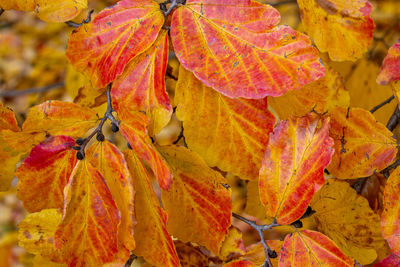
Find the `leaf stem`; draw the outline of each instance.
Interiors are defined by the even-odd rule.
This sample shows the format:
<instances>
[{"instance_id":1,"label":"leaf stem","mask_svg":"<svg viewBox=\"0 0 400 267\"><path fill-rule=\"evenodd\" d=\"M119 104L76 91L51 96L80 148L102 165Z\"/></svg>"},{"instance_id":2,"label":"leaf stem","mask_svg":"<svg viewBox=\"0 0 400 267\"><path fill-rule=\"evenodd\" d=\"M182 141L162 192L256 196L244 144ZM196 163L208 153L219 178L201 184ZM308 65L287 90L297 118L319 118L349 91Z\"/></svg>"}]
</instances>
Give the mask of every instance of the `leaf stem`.
<instances>
[{"instance_id":1,"label":"leaf stem","mask_svg":"<svg viewBox=\"0 0 400 267\"><path fill-rule=\"evenodd\" d=\"M232 216L246 223L256 230L258 233L260 237L261 244L263 245L265 254L264 267L272 267L272 264L270 260L271 257L276 257L276 252L273 250L271 250L265 240L263 232L269 229L271 229L274 227L279 226L281 225L275 222L271 223L272 224L259 225L254 221L248 219L238 214L232 212Z\"/></svg>"},{"instance_id":2,"label":"leaf stem","mask_svg":"<svg viewBox=\"0 0 400 267\"><path fill-rule=\"evenodd\" d=\"M390 131L393 131L400 121L400 113L399 106L397 105L395 110L389 120L386 126Z\"/></svg>"},{"instance_id":3,"label":"leaf stem","mask_svg":"<svg viewBox=\"0 0 400 267\"><path fill-rule=\"evenodd\" d=\"M394 99L394 95L393 95L387 99L370 110L371 113L373 113L377 111L379 109L385 105L389 103Z\"/></svg>"},{"instance_id":4,"label":"leaf stem","mask_svg":"<svg viewBox=\"0 0 400 267\"><path fill-rule=\"evenodd\" d=\"M91 16L94 11L95 10L90 10L88 13L87 18L83 20L82 21L81 23L77 23L72 21L69 21L65 22L69 27L78 28L78 27L83 25L84 24L90 23L91 19Z\"/></svg>"}]
</instances>

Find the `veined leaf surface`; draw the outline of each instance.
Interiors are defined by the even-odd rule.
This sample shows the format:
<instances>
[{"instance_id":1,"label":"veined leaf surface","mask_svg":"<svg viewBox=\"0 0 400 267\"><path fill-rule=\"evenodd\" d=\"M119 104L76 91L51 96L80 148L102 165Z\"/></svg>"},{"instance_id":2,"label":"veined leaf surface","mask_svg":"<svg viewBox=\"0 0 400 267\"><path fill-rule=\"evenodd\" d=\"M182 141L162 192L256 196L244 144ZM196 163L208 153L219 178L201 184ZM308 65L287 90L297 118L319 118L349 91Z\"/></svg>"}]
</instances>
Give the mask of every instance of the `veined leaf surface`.
<instances>
[{"instance_id":1,"label":"veined leaf surface","mask_svg":"<svg viewBox=\"0 0 400 267\"><path fill-rule=\"evenodd\" d=\"M260 172L259 184L260 196L261 201L265 206L267 215L275 218L279 224L289 224L300 218L306 210L315 192L323 185L324 181L323 170L329 163L334 152L332 147L334 142L329 136L329 120L323 120L321 128L318 128L319 120L311 115L299 118L292 118L286 121L281 121L270 135L270 140L267 147Z\"/></svg>"},{"instance_id":2,"label":"veined leaf surface","mask_svg":"<svg viewBox=\"0 0 400 267\"><path fill-rule=\"evenodd\" d=\"M87 7L87 0L35 0L35 11L38 17L44 21L49 22L64 22L72 19L79 15L81 11Z\"/></svg>"},{"instance_id":3,"label":"veined leaf surface","mask_svg":"<svg viewBox=\"0 0 400 267\"><path fill-rule=\"evenodd\" d=\"M383 62L381 68L380 72L377 78L377 82L380 84L385 85L391 82L396 80L400 80L400 42L399 42L395 44L388 50L388 53Z\"/></svg>"},{"instance_id":4,"label":"veined leaf surface","mask_svg":"<svg viewBox=\"0 0 400 267\"><path fill-rule=\"evenodd\" d=\"M250 0L188 0L185 5L179 7L173 14L171 26L171 37L177 57L183 66L194 73L196 77L209 86L229 97L262 98L268 95L273 96L278 96L283 94L287 91L300 88L306 84L318 79L324 75L324 68L318 60L318 54L316 49L312 47L310 39L305 35L295 31L287 26L276 26L280 20L280 15L273 7Z\"/></svg>"}]
</instances>

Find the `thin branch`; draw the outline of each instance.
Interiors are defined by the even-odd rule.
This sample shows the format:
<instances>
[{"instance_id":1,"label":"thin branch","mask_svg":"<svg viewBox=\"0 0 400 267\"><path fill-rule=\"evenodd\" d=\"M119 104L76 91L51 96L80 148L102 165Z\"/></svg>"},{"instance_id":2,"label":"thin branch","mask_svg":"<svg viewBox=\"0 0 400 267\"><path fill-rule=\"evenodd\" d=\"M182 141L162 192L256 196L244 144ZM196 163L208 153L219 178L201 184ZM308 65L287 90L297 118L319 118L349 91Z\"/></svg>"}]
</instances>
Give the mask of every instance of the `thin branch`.
<instances>
[{"instance_id":1,"label":"thin branch","mask_svg":"<svg viewBox=\"0 0 400 267\"><path fill-rule=\"evenodd\" d=\"M82 24L86 24L90 22L91 20L92 12L93 14L94 10L90 10L88 13L87 18L81 21L83 22L79 23L76 23L72 21L70 21L64 22L70 27L79 28L77 27L84 25Z\"/></svg>"},{"instance_id":2,"label":"thin branch","mask_svg":"<svg viewBox=\"0 0 400 267\"><path fill-rule=\"evenodd\" d=\"M381 103L370 110L371 113L373 113L377 111L379 109L385 105L389 103L394 99L394 95L393 95Z\"/></svg>"},{"instance_id":3,"label":"thin branch","mask_svg":"<svg viewBox=\"0 0 400 267\"><path fill-rule=\"evenodd\" d=\"M289 4L296 3L296 0L284 0L286 1L281 1L276 3L270 4L268 4L274 7L277 7L283 5Z\"/></svg>"},{"instance_id":4,"label":"thin branch","mask_svg":"<svg viewBox=\"0 0 400 267\"><path fill-rule=\"evenodd\" d=\"M265 240L263 232L269 229L272 229L273 227L280 226L280 224L276 223L275 222L270 224L264 225L259 225L254 221L247 219L239 214L233 213L232 212L232 216L246 223L256 230L260 236L261 242L264 248L265 258L263 267L272 267L272 264L270 258L272 257L276 257L276 252L270 249Z\"/></svg>"},{"instance_id":5,"label":"thin branch","mask_svg":"<svg viewBox=\"0 0 400 267\"><path fill-rule=\"evenodd\" d=\"M381 174L385 176L385 178L388 178L390 175L390 170L396 169L399 165L400 167L400 159L397 160L392 164L381 171L380 172Z\"/></svg>"},{"instance_id":6,"label":"thin branch","mask_svg":"<svg viewBox=\"0 0 400 267\"><path fill-rule=\"evenodd\" d=\"M16 90L4 91L0 92L0 97L13 97L30 94L38 93L42 93L64 86L64 82L61 82L43 87L33 88L22 90Z\"/></svg>"},{"instance_id":7,"label":"thin branch","mask_svg":"<svg viewBox=\"0 0 400 267\"><path fill-rule=\"evenodd\" d=\"M133 254L131 254L129 258L125 264L124 263L124 267L130 267L132 265L133 261L137 259L137 256Z\"/></svg>"},{"instance_id":8,"label":"thin branch","mask_svg":"<svg viewBox=\"0 0 400 267\"><path fill-rule=\"evenodd\" d=\"M400 113L399 106L397 105L395 110L389 120L386 126L390 131L393 131L400 121Z\"/></svg>"},{"instance_id":9,"label":"thin branch","mask_svg":"<svg viewBox=\"0 0 400 267\"><path fill-rule=\"evenodd\" d=\"M101 142L105 140L105 138L102 132L102 129L106 120L110 120L113 126L113 132L114 130L114 126L116 127L117 131L119 126L120 122L116 120L112 113L113 111L110 90L111 92L111 82L107 87L107 92L106 90L107 98L107 109L99 124L93 132L87 137L83 139L79 139L75 142L80 146L75 147L76 150L78 150L77 154L77 158L80 160L84 159L85 155L85 149L87 145L94 136L96 135L97 140Z\"/></svg>"},{"instance_id":10,"label":"thin branch","mask_svg":"<svg viewBox=\"0 0 400 267\"><path fill-rule=\"evenodd\" d=\"M177 8L178 2L178 0L173 0L171 1L165 1L167 2L171 2L171 4L168 9L168 11L167 9L164 13L165 18L169 17L168 16L172 11L176 6Z\"/></svg>"}]
</instances>

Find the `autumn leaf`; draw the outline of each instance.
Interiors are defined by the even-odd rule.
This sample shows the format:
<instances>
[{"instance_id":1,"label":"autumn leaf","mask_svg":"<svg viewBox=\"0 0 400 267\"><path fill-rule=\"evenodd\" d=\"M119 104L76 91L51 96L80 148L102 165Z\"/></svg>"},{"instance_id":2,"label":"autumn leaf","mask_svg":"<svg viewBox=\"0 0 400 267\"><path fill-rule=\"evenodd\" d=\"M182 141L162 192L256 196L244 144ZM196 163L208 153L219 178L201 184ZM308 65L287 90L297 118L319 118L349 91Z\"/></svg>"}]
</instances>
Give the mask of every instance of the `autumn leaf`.
<instances>
[{"instance_id":1,"label":"autumn leaf","mask_svg":"<svg viewBox=\"0 0 400 267\"><path fill-rule=\"evenodd\" d=\"M340 250L331 239L318 232L309 230L302 230L286 236L282 247L279 262L279 267L283 267L322 266L328 267L345 266L354 267L354 261L343 253Z\"/></svg>"},{"instance_id":2,"label":"autumn leaf","mask_svg":"<svg viewBox=\"0 0 400 267\"><path fill-rule=\"evenodd\" d=\"M226 184L226 180L222 175L208 167L202 158L193 152L183 147L171 146L158 148L168 163L174 175L174 179L169 191L162 191L162 201L169 215L168 228L170 233L184 242L195 242L205 247L215 254L218 254L223 241L228 233L231 222L232 202L231 204L230 190L226 189L223 184Z\"/></svg>"},{"instance_id":3,"label":"autumn leaf","mask_svg":"<svg viewBox=\"0 0 400 267\"><path fill-rule=\"evenodd\" d=\"M3 10L8 10L12 9L17 10L28 12L29 11L33 11L35 7L35 0L0 0L0 8L5 9Z\"/></svg>"},{"instance_id":4,"label":"autumn leaf","mask_svg":"<svg viewBox=\"0 0 400 267\"><path fill-rule=\"evenodd\" d=\"M244 259L240 259L229 262L223 265L223 267L254 267L257 266L250 261L245 259Z\"/></svg>"},{"instance_id":5,"label":"autumn leaf","mask_svg":"<svg viewBox=\"0 0 400 267\"><path fill-rule=\"evenodd\" d=\"M350 106L350 98L349 93L345 87L341 75L332 68L328 66L325 66L326 72L325 76L297 90L290 91L279 97L269 97L268 101L273 110L277 112L280 119L285 120L293 116L301 117L312 111L322 114L331 109L337 106L346 107Z\"/></svg>"},{"instance_id":6,"label":"autumn leaf","mask_svg":"<svg viewBox=\"0 0 400 267\"><path fill-rule=\"evenodd\" d=\"M69 40L66 54L70 61L78 71L85 73L91 79L92 85L96 88L103 88L111 82L122 73L127 63L136 56L143 52L153 44L164 22L164 17L157 3L151 0L122 0L115 5L100 12L91 23L83 25L73 32Z\"/></svg>"},{"instance_id":7,"label":"autumn leaf","mask_svg":"<svg viewBox=\"0 0 400 267\"><path fill-rule=\"evenodd\" d=\"M122 120L129 115L132 110L140 110L145 111L150 118L150 133L159 133L168 122L172 113L172 109L169 102L169 98L165 88L165 75L168 57L168 35L166 30L162 30L153 45L143 53L138 56L129 63L122 74L113 83L111 94L114 108Z\"/></svg>"},{"instance_id":8,"label":"autumn leaf","mask_svg":"<svg viewBox=\"0 0 400 267\"><path fill-rule=\"evenodd\" d=\"M126 247L125 258L129 257L129 251L133 250L135 247L133 228L136 221L135 219L134 202L135 191L134 191L132 178L128 168L127 164L123 155L115 145L106 140L106 141L96 143L91 146L86 153L86 157L91 164L98 170L104 179L112 195L117 207L120 212L121 222L118 227L118 240L120 245L119 250L122 254L123 252L122 247Z\"/></svg>"},{"instance_id":9,"label":"autumn leaf","mask_svg":"<svg viewBox=\"0 0 400 267\"><path fill-rule=\"evenodd\" d=\"M366 199L358 195L356 191L350 187L348 183L334 179L329 179L325 184L315 195L310 205L316 212L314 216L318 224L318 230L330 237L345 254L355 259L360 263L364 265L372 263L377 257L377 250L385 244L380 231L379 216L372 211Z\"/></svg>"},{"instance_id":10,"label":"autumn leaf","mask_svg":"<svg viewBox=\"0 0 400 267\"><path fill-rule=\"evenodd\" d=\"M98 119L96 112L88 108L85 108L72 103L57 101L47 101L30 109L26 119L22 127L22 132L13 132L9 130L2 131L4 138L11 147L16 150L24 153L29 152L33 146L45 140L47 135L64 135L76 138L83 136L87 131L95 126Z\"/></svg>"},{"instance_id":11,"label":"autumn leaf","mask_svg":"<svg viewBox=\"0 0 400 267\"><path fill-rule=\"evenodd\" d=\"M395 44L388 50L388 53L383 62L381 68L380 72L377 78L377 82L382 85L384 85L388 84L393 81L400 80L400 69L399 71L400 63L400 42L399 42Z\"/></svg>"},{"instance_id":12,"label":"autumn leaf","mask_svg":"<svg viewBox=\"0 0 400 267\"><path fill-rule=\"evenodd\" d=\"M132 174L135 190L136 188L135 207L137 223L135 227L135 232L136 248L134 251L134 255L143 256L145 260L153 265L171 267L180 266L178 256L173 242L167 229L167 214L160 206L158 199L153 190L150 179L145 168L134 152L130 150L125 153L129 168Z\"/></svg>"},{"instance_id":13,"label":"autumn leaf","mask_svg":"<svg viewBox=\"0 0 400 267\"><path fill-rule=\"evenodd\" d=\"M61 251L63 260L70 266L96 266L113 261L118 252L118 244L117 235L118 227L121 221L120 215L112 195L99 171L86 159L79 161L72 173L65 190L65 202L62 220L56 231L55 238L55 247Z\"/></svg>"},{"instance_id":14,"label":"autumn leaf","mask_svg":"<svg viewBox=\"0 0 400 267\"><path fill-rule=\"evenodd\" d=\"M225 238L221 246L220 252L219 253L219 257L225 261L229 259L230 257L234 256L243 255L246 253L246 249L242 238L242 232L241 232L236 228L232 226L229 230L228 234Z\"/></svg>"},{"instance_id":15,"label":"autumn leaf","mask_svg":"<svg viewBox=\"0 0 400 267\"><path fill-rule=\"evenodd\" d=\"M279 96L290 90L298 89L324 75L324 69L318 60L318 54L316 49L312 47L308 37L286 26L276 26L280 20L280 15L273 7L250 0L244 1L238 0L232 1L188 0L185 5L179 7L173 14L171 25L171 38L177 56L182 65L208 86L229 97L262 98L268 95L273 96Z\"/></svg>"},{"instance_id":16,"label":"autumn leaf","mask_svg":"<svg viewBox=\"0 0 400 267\"><path fill-rule=\"evenodd\" d=\"M329 163L334 152L332 148L333 144L333 140L329 137L329 120L325 120L321 122L322 126L318 128L319 120L310 115L300 118L292 118L286 121L281 121L270 135L270 140L267 147L260 172L259 185L261 202L265 205L267 215L275 218L279 224L289 224L300 218L306 210L314 193L324 184L323 170Z\"/></svg>"},{"instance_id":17,"label":"autumn leaf","mask_svg":"<svg viewBox=\"0 0 400 267\"><path fill-rule=\"evenodd\" d=\"M40 19L47 22L64 22L72 19L76 17L83 9L87 8L87 0L34 0L36 5L35 6L35 11Z\"/></svg>"},{"instance_id":18,"label":"autumn leaf","mask_svg":"<svg viewBox=\"0 0 400 267\"><path fill-rule=\"evenodd\" d=\"M253 263L257 266L261 266L264 264L265 256L265 250L263 246L260 242L259 242L246 247L246 254L242 257ZM283 241L277 240L266 240L266 242L268 246L271 250L276 252L277 256L276 258L270 258L270 260L272 264L273 267L278 266L281 248L283 244Z\"/></svg>"},{"instance_id":19,"label":"autumn leaf","mask_svg":"<svg viewBox=\"0 0 400 267\"><path fill-rule=\"evenodd\" d=\"M378 263L374 264L373 267L382 267L395 266L399 266L400 264L400 257L395 254L392 254L390 255Z\"/></svg>"},{"instance_id":20,"label":"autumn leaf","mask_svg":"<svg viewBox=\"0 0 400 267\"><path fill-rule=\"evenodd\" d=\"M121 134L124 136L139 158L143 160L149 164L155 175L158 181L161 188L168 190L172 181L172 175L168 166L164 160L155 148L149 139L147 135L147 128L149 121L147 117L140 112L132 111L130 115L126 117L128 119L121 122L120 129Z\"/></svg>"},{"instance_id":21,"label":"autumn leaf","mask_svg":"<svg viewBox=\"0 0 400 267\"><path fill-rule=\"evenodd\" d=\"M332 158L332 162L327 168L331 174L340 179L354 179L371 175L375 172L383 169L393 162L397 153L397 146L396 141L392 136L393 134L383 125L375 120L372 114L365 110L358 108L349 108L337 107L328 112L331 120L330 136L334 139L334 143L335 152Z\"/></svg>"},{"instance_id":22,"label":"autumn leaf","mask_svg":"<svg viewBox=\"0 0 400 267\"><path fill-rule=\"evenodd\" d=\"M220 169L237 175L244 179L257 179L258 171L261 166L262 158L268 142L268 135L273 129L276 119L268 109L267 99L256 100L239 98L231 99L207 87L190 72L181 67L179 71L179 77L175 93L175 103L177 107L177 116L183 123L185 140L189 148L200 154L209 166L216 166Z\"/></svg>"},{"instance_id":23,"label":"autumn leaf","mask_svg":"<svg viewBox=\"0 0 400 267\"><path fill-rule=\"evenodd\" d=\"M2 135L3 130L7 130L11 133L18 132L20 131L18 124L13 111L5 106L0 102L0 161L2 164L2 170L0 173L0 191L5 191L9 189L15 173L16 165L19 161L20 157L18 152L14 151L7 143L4 139L3 134Z\"/></svg>"},{"instance_id":24,"label":"autumn leaf","mask_svg":"<svg viewBox=\"0 0 400 267\"><path fill-rule=\"evenodd\" d=\"M400 168L396 168L391 174L388 179L385 187L383 203L384 203L384 209L381 215L381 226L382 234L389 244L391 248L393 253L400 257L400 198L399 194L400 178Z\"/></svg>"},{"instance_id":25,"label":"autumn leaf","mask_svg":"<svg viewBox=\"0 0 400 267\"><path fill-rule=\"evenodd\" d=\"M180 262L182 266L191 266L195 267L196 266L208 266L209 264L209 258L202 252L200 247L196 247L194 246L190 243L185 243L178 240L177 239L174 243L179 257Z\"/></svg>"},{"instance_id":26,"label":"autumn leaf","mask_svg":"<svg viewBox=\"0 0 400 267\"><path fill-rule=\"evenodd\" d=\"M335 61L343 61L347 60L354 61L362 56L366 52L372 41L375 25L371 17L372 6L368 0L341 1L337 0L298 0L302 21L306 31L314 41L321 52L328 52L331 59Z\"/></svg>"},{"instance_id":27,"label":"autumn leaf","mask_svg":"<svg viewBox=\"0 0 400 267\"><path fill-rule=\"evenodd\" d=\"M24 203L24 207L30 212L37 212L43 209L57 208L62 209L64 201L63 191L77 162L76 151L72 149L76 141L72 138L64 136L53 136L48 138L43 142L34 147L28 156L17 170L16 175L18 178L18 198Z\"/></svg>"},{"instance_id":28,"label":"autumn leaf","mask_svg":"<svg viewBox=\"0 0 400 267\"><path fill-rule=\"evenodd\" d=\"M30 253L40 255L53 261L57 262L61 262L60 252L55 249L54 242L54 237L57 227L61 221L61 213L56 209L45 209L39 212L28 214L23 221L18 224L19 229L18 234L19 245L24 248Z\"/></svg>"}]
</instances>

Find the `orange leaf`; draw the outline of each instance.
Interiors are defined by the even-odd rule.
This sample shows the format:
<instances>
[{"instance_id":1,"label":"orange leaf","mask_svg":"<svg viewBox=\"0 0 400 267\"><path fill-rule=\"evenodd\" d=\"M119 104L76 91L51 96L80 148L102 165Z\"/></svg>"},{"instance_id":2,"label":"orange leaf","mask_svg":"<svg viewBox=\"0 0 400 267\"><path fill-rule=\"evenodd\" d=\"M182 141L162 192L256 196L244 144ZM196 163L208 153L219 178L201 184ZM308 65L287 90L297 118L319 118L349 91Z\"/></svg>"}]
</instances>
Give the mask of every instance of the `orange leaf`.
<instances>
[{"instance_id":1,"label":"orange leaf","mask_svg":"<svg viewBox=\"0 0 400 267\"><path fill-rule=\"evenodd\" d=\"M395 254L392 254L390 255L378 263L374 264L373 267L383 267L400 266L400 257Z\"/></svg>"},{"instance_id":2,"label":"orange leaf","mask_svg":"<svg viewBox=\"0 0 400 267\"><path fill-rule=\"evenodd\" d=\"M139 158L145 161L149 164L155 175L158 181L161 188L168 190L172 181L172 175L167 164L166 164L161 156L154 147L149 139L147 135L147 131L148 119L145 115L140 112L133 112L126 118L129 120L122 121L120 126L120 130L121 134L125 137Z\"/></svg>"},{"instance_id":3,"label":"orange leaf","mask_svg":"<svg viewBox=\"0 0 400 267\"><path fill-rule=\"evenodd\" d=\"M228 234L225 238L222 244L219 254L219 258L220 258L226 261L227 260L234 257L234 256L243 255L245 254L246 250L242 237L242 232L241 232L236 228L232 226L229 230Z\"/></svg>"},{"instance_id":4,"label":"orange leaf","mask_svg":"<svg viewBox=\"0 0 400 267\"><path fill-rule=\"evenodd\" d=\"M261 169L259 182L260 196L262 202L265 206L267 215L276 218L279 224L289 224L300 218L306 210L314 194L324 184L323 170L329 163L334 152L332 148L333 144L333 140L329 137L329 120L324 120L321 127L317 128L319 121L318 119L314 119L310 115L300 118L293 118L286 121L281 121L270 136L270 140L266 150Z\"/></svg>"},{"instance_id":5,"label":"orange leaf","mask_svg":"<svg viewBox=\"0 0 400 267\"><path fill-rule=\"evenodd\" d=\"M325 66L326 72L325 76L297 90L290 91L279 97L269 97L268 101L273 110L277 112L279 118L284 120L294 116L301 117L312 111L322 114L331 109L337 106L349 107L350 103L350 94L344 86L343 79L340 74L328 66Z\"/></svg>"},{"instance_id":6,"label":"orange leaf","mask_svg":"<svg viewBox=\"0 0 400 267\"><path fill-rule=\"evenodd\" d=\"M190 243L184 243L178 240L174 241L175 246L178 253L179 259L182 266L190 266L194 267L199 266L209 266L209 261L208 256L205 255L202 251L200 247L196 247L194 246Z\"/></svg>"},{"instance_id":7,"label":"orange leaf","mask_svg":"<svg viewBox=\"0 0 400 267\"><path fill-rule=\"evenodd\" d=\"M174 179L169 191L162 191L162 197L163 203L170 217L168 224L168 229L174 237L175 236L184 242L195 242L205 247L215 254L218 254L222 243L227 235L231 222L232 203L231 202L230 190L227 189L222 185L227 183L225 178L219 173L208 167L202 158L195 153L183 147L170 146L168 147L159 147L159 150L165 158L171 168L174 175Z\"/></svg>"},{"instance_id":8,"label":"orange leaf","mask_svg":"<svg viewBox=\"0 0 400 267\"><path fill-rule=\"evenodd\" d=\"M206 86L188 71L181 67L179 71L179 78L175 93L175 103L177 107L177 118L183 121L184 135L189 148L200 154L209 166L216 166L220 169L237 175L244 179L257 179L258 171L261 166L262 158L268 142L268 135L273 129L276 119L268 109L267 99L256 100L239 98L233 99L227 97Z\"/></svg>"},{"instance_id":9,"label":"orange leaf","mask_svg":"<svg viewBox=\"0 0 400 267\"><path fill-rule=\"evenodd\" d=\"M16 132L20 131L20 129L19 127L14 113L10 108L6 107L0 101L0 132L1 130L5 130L7 129Z\"/></svg>"},{"instance_id":10,"label":"orange leaf","mask_svg":"<svg viewBox=\"0 0 400 267\"><path fill-rule=\"evenodd\" d=\"M324 75L324 69L318 60L318 52L312 45L308 37L286 26L273 27L280 22L279 12L270 6L262 4L252 0L188 0L185 5L178 8L173 14L171 26L171 37L178 59L185 68L193 72L202 82L229 97L262 98L268 95L273 96L279 96L289 90L298 89Z\"/></svg>"},{"instance_id":11,"label":"orange leaf","mask_svg":"<svg viewBox=\"0 0 400 267\"><path fill-rule=\"evenodd\" d=\"M46 137L46 135L64 135L74 137L82 137L87 131L95 126L98 119L97 113L88 108L85 108L72 103L57 101L48 101L31 108L22 127L22 132L13 132L8 130L2 131L4 138L11 147L16 150L22 152L28 152L35 145L43 141Z\"/></svg>"},{"instance_id":12,"label":"orange leaf","mask_svg":"<svg viewBox=\"0 0 400 267\"><path fill-rule=\"evenodd\" d=\"M8 10L12 9L22 11L33 11L35 7L35 0L0 0L0 8L5 9L3 10Z\"/></svg>"},{"instance_id":13,"label":"orange leaf","mask_svg":"<svg viewBox=\"0 0 400 267\"><path fill-rule=\"evenodd\" d=\"M72 19L79 15L81 11L87 7L87 0L60 0L56 1L52 0L35 0L36 7L35 11L40 19L47 22L64 22Z\"/></svg>"},{"instance_id":14,"label":"orange leaf","mask_svg":"<svg viewBox=\"0 0 400 267\"><path fill-rule=\"evenodd\" d=\"M400 257L400 196L399 192L400 184L400 168L396 168L391 174L388 179L385 187L383 203L384 203L384 209L381 215L381 228L383 237L387 240L391 249L393 253Z\"/></svg>"},{"instance_id":15,"label":"orange leaf","mask_svg":"<svg viewBox=\"0 0 400 267\"><path fill-rule=\"evenodd\" d=\"M122 120L129 115L132 109L145 111L150 117L151 124L150 129L150 133L158 133L168 122L172 113L172 109L169 103L169 98L165 90L165 75L168 57L168 35L166 30L162 30L152 47L132 60L126 67L122 75L117 78L113 83L111 94L114 108Z\"/></svg>"},{"instance_id":16,"label":"orange leaf","mask_svg":"<svg viewBox=\"0 0 400 267\"><path fill-rule=\"evenodd\" d=\"M63 191L76 164L77 160L76 155L76 151L71 148L75 145L75 140L69 137L63 136L54 136L47 139L33 148L29 156L24 161L21 166L17 169L16 175L19 179L18 184L18 198L24 203L24 207L30 212L36 212L43 209L58 208L62 209L64 201Z\"/></svg>"},{"instance_id":17,"label":"orange leaf","mask_svg":"<svg viewBox=\"0 0 400 267\"><path fill-rule=\"evenodd\" d=\"M343 267L345 266L354 267L354 260L353 260L340 251L333 241L319 232L308 230L302 230L286 236L281 251L279 262L279 267L292 267L315 266L335 267L339 266Z\"/></svg>"},{"instance_id":18,"label":"orange leaf","mask_svg":"<svg viewBox=\"0 0 400 267\"><path fill-rule=\"evenodd\" d=\"M362 56L367 50L373 39L373 33L375 26L373 21L370 15L372 10L372 5L366 0L355 0L351 1L333 0L298 0L303 24L309 36L313 39L320 51L324 52L328 52L331 59L337 61L342 61L349 60L354 61Z\"/></svg>"},{"instance_id":19,"label":"orange leaf","mask_svg":"<svg viewBox=\"0 0 400 267\"><path fill-rule=\"evenodd\" d=\"M240 260L235 260L230 262L223 265L223 267L255 267L256 265L250 261L245 259L238 259Z\"/></svg>"},{"instance_id":20,"label":"orange leaf","mask_svg":"<svg viewBox=\"0 0 400 267\"><path fill-rule=\"evenodd\" d=\"M377 82L382 85L385 85L391 82L398 80L400 80L400 42L399 42L395 44L388 50L388 53L383 62L381 68L380 72L377 78Z\"/></svg>"},{"instance_id":21,"label":"orange leaf","mask_svg":"<svg viewBox=\"0 0 400 267\"><path fill-rule=\"evenodd\" d=\"M337 107L328 112L331 120L330 136L335 140L334 146L335 150L331 163L327 169L336 177L342 179L354 179L369 176L378 171L383 169L393 162L397 153L397 146L396 141L392 136L393 134L383 125L375 120L372 114L368 111L358 108L347 109L342 107Z\"/></svg>"},{"instance_id":22,"label":"orange leaf","mask_svg":"<svg viewBox=\"0 0 400 267\"><path fill-rule=\"evenodd\" d=\"M173 242L167 230L167 213L161 208L157 197L155 194L151 185L150 179L143 165L133 151L127 151L125 154L129 168L132 174L136 191L135 208L137 223L135 227L135 232L136 248L134 251L134 255L143 256L147 262L151 263L152 265L170 267L180 266L178 256Z\"/></svg>"},{"instance_id":23,"label":"orange leaf","mask_svg":"<svg viewBox=\"0 0 400 267\"><path fill-rule=\"evenodd\" d=\"M265 251L263 245L259 242L246 247L247 252L244 256L244 258L250 261L256 265L256 266L260 266L263 265L265 258ZM278 262L278 258L280 255L280 251L283 244L283 241L277 240L265 240L270 249L276 252L278 257L274 258L270 258L270 260L272 264L272 266L277 267L279 263Z\"/></svg>"},{"instance_id":24,"label":"orange leaf","mask_svg":"<svg viewBox=\"0 0 400 267\"><path fill-rule=\"evenodd\" d=\"M70 266L97 266L112 261L118 252L117 232L121 219L116 205L103 177L97 169L86 159L79 161L73 172L65 190L65 201L62 221L58 227L55 236L55 242L56 248L61 250L63 260Z\"/></svg>"},{"instance_id":25,"label":"orange leaf","mask_svg":"<svg viewBox=\"0 0 400 267\"><path fill-rule=\"evenodd\" d=\"M164 17L158 4L151 0L122 0L115 5L99 13L91 23L83 25L73 32L69 40L68 49L66 53L68 58L77 70L83 72L90 77L92 84L95 88L103 88L111 82L122 73L127 63L137 55L145 51L155 40L164 22Z\"/></svg>"},{"instance_id":26,"label":"orange leaf","mask_svg":"<svg viewBox=\"0 0 400 267\"><path fill-rule=\"evenodd\" d=\"M131 175L124 157L117 147L108 141L94 143L85 154L91 164L98 170L103 177L112 195L121 216L121 222L118 228L118 235L119 243L127 249L125 257L129 258L129 252L135 248L135 243L133 233L133 228L135 223L134 206L134 198L135 194ZM121 248L119 252L123 252Z\"/></svg>"}]
</instances>

